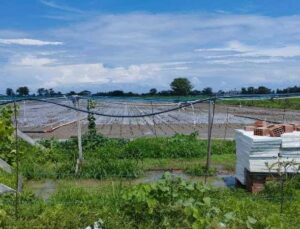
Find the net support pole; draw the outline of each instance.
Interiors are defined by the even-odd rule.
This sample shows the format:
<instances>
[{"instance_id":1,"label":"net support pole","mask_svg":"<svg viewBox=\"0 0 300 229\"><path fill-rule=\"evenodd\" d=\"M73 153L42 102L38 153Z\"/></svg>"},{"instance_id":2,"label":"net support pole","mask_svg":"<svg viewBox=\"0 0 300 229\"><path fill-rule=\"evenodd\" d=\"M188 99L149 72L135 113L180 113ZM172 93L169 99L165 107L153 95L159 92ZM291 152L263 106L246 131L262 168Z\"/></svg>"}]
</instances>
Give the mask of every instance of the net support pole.
<instances>
[{"instance_id":1,"label":"net support pole","mask_svg":"<svg viewBox=\"0 0 300 229\"><path fill-rule=\"evenodd\" d=\"M13 104L14 106L14 113L15 131L15 146L16 164L16 184L15 201L15 216L18 221L19 218L19 193L21 190L20 178L19 173L19 144L17 131L18 129L17 109L17 106L15 100Z\"/></svg>"},{"instance_id":2,"label":"net support pole","mask_svg":"<svg viewBox=\"0 0 300 229\"><path fill-rule=\"evenodd\" d=\"M78 173L81 166L84 158L83 158L82 141L81 124L80 112L78 110L77 113L77 128L78 146L78 157L76 165L75 173L77 174ZM75 96L77 97L73 97L73 101L75 108L80 108L79 105L79 97Z\"/></svg>"},{"instance_id":3,"label":"net support pole","mask_svg":"<svg viewBox=\"0 0 300 229\"><path fill-rule=\"evenodd\" d=\"M206 184L207 175L211 166L211 143L212 129L214 116L215 102L216 101L211 100L209 101L208 118L208 139L207 154L206 171L205 182Z\"/></svg>"},{"instance_id":4,"label":"net support pole","mask_svg":"<svg viewBox=\"0 0 300 229\"><path fill-rule=\"evenodd\" d=\"M226 140L227 135L227 131L229 118L229 109L227 106L226 113L226 120L225 125L224 136L223 140Z\"/></svg>"}]
</instances>

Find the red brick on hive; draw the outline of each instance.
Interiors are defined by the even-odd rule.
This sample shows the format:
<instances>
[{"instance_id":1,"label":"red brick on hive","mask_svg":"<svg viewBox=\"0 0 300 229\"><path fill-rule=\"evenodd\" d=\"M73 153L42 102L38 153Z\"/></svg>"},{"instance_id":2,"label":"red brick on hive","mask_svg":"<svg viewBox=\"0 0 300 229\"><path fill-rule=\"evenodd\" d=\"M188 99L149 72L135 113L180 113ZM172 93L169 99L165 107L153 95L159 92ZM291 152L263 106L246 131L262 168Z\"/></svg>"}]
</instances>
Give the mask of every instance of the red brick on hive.
<instances>
[{"instance_id":1,"label":"red brick on hive","mask_svg":"<svg viewBox=\"0 0 300 229\"><path fill-rule=\"evenodd\" d=\"M283 126L285 134L286 133L290 133L294 131L294 125L288 124L284 124Z\"/></svg>"},{"instance_id":2,"label":"red brick on hive","mask_svg":"<svg viewBox=\"0 0 300 229\"><path fill-rule=\"evenodd\" d=\"M276 125L268 130L270 130L270 135L273 137L280 137L282 133L283 135L284 131L284 126L282 125Z\"/></svg>"},{"instance_id":3,"label":"red brick on hive","mask_svg":"<svg viewBox=\"0 0 300 229\"><path fill-rule=\"evenodd\" d=\"M298 129L296 128L300 128L300 123L295 123L297 122L293 123L290 123L290 125L293 125L295 131L296 130Z\"/></svg>"},{"instance_id":4,"label":"red brick on hive","mask_svg":"<svg viewBox=\"0 0 300 229\"><path fill-rule=\"evenodd\" d=\"M267 122L266 121L258 120L256 121L255 122L255 126L258 127L267 127Z\"/></svg>"},{"instance_id":5,"label":"red brick on hive","mask_svg":"<svg viewBox=\"0 0 300 229\"><path fill-rule=\"evenodd\" d=\"M254 135L261 136L268 136L270 133L268 128L264 127L256 127L254 130Z\"/></svg>"},{"instance_id":6,"label":"red brick on hive","mask_svg":"<svg viewBox=\"0 0 300 229\"><path fill-rule=\"evenodd\" d=\"M296 127L296 131L300 131L300 127Z\"/></svg>"},{"instance_id":7,"label":"red brick on hive","mask_svg":"<svg viewBox=\"0 0 300 229\"><path fill-rule=\"evenodd\" d=\"M255 127L256 126L245 126L244 129L246 131L254 131Z\"/></svg>"}]
</instances>

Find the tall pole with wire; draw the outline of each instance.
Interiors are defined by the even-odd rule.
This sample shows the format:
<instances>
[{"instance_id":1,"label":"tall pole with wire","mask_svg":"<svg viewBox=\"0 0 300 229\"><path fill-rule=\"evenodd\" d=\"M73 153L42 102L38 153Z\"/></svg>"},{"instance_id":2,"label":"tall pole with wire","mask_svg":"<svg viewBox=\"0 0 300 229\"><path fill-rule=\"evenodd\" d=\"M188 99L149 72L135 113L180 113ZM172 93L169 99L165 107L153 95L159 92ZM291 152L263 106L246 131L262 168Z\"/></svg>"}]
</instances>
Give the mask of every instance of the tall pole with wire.
<instances>
[{"instance_id":1,"label":"tall pole with wire","mask_svg":"<svg viewBox=\"0 0 300 229\"><path fill-rule=\"evenodd\" d=\"M78 157L76 165L75 173L77 174L83 161L83 157L82 142L81 124L80 115L80 111L77 111L77 128L78 146ZM79 98L78 96L74 96L73 99L73 103L75 107L75 108L79 109L80 108L79 103Z\"/></svg>"},{"instance_id":2,"label":"tall pole with wire","mask_svg":"<svg viewBox=\"0 0 300 229\"><path fill-rule=\"evenodd\" d=\"M206 171L205 179L205 183L206 183L207 177L207 175L209 171L211 164L211 146L212 146L211 142L212 130L214 117L215 109L215 100L211 100L209 101L208 118L208 139L207 154Z\"/></svg>"},{"instance_id":3,"label":"tall pole with wire","mask_svg":"<svg viewBox=\"0 0 300 229\"><path fill-rule=\"evenodd\" d=\"M156 126L155 117L153 114L152 118L153 122L154 130L155 137L157 137ZM151 109L152 113L154 113L153 104L152 100L151 102Z\"/></svg>"},{"instance_id":4,"label":"tall pole with wire","mask_svg":"<svg viewBox=\"0 0 300 229\"><path fill-rule=\"evenodd\" d=\"M19 180L19 151L18 134L17 132L18 128L17 110L17 106L15 100L14 103L14 113L15 131L15 146L16 170L16 181L15 186L16 184L15 202L15 216L17 220L19 217L19 193L20 189Z\"/></svg>"},{"instance_id":5,"label":"tall pole with wire","mask_svg":"<svg viewBox=\"0 0 300 229\"><path fill-rule=\"evenodd\" d=\"M229 109L227 106L226 113L226 120L225 125L224 136L223 140L226 140L227 135L227 131L229 118Z\"/></svg>"}]
</instances>

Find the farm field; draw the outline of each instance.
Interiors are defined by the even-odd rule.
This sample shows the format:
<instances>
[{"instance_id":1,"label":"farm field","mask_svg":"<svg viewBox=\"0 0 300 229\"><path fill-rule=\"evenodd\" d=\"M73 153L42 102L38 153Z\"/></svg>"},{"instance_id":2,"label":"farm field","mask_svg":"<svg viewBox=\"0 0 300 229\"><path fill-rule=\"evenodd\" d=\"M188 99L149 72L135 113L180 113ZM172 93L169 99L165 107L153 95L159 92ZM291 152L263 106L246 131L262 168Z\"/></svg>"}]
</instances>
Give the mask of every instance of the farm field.
<instances>
[{"instance_id":1,"label":"farm field","mask_svg":"<svg viewBox=\"0 0 300 229\"><path fill-rule=\"evenodd\" d=\"M200 138L207 138L208 104L196 104L196 105L175 111L159 115L141 118L117 118L111 117L95 116L97 129L98 133L108 137L130 139L145 136L171 136L175 134L189 134L193 132L198 132ZM27 132L33 138L48 138L68 139L69 137L77 135L76 116L76 112L56 105L29 101L29 102L20 103L20 109L18 121L21 130ZM253 123L255 118L278 122L293 122L300 121L299 111L295 110L274 108L262 107L249 107L247 102L243 101L239 104L234 102L233 105L227 105L222 103L233 103L230 101L224 101L216 106L214 121L214 125L212 135L215 138L234 138L234 129L241 128L246 125ZM168 109L177 107L178 103L162 102L155 102L151 103L147 100L139 101L106 101L96 100L96 105L93 111L111 115L138 115L162 111ZM87 132L87 123L85 114L81 114L83 132ZM72 105L71 101L60 100L56 101L62 104ZM82 100L80 107L86 109L86 100ZM53 127L55 130L49 132ZM255 104L259 102L255 101Z\"/></svg>"},{"instance_id":2,"label":"farm field","mask_svg":"<svg viewBox=\"0 0 300 229\"><path fill-rule=\"evenodd\" d=\"M84 160L77 174L75 171L78 154L78 143L76 137L69 137L73 134L59 136L55 131L47 135L30 134L42 140L38 141L43 147L33 146L19 140L19 173L22 177L22 191L17 202L13 193L0 195L0 226L9 228L84 228L97 222L98 228L252 228L297 228L300 222L300 194L299 177L292 177L284 182L283 186L275 179L269 180L264 191L257 194L250 194L242 188L235 188L235 142L231 140L224 140L225 124L227 125L227 139L234 135L232 130L253 122L253 120L242 116L270 119L279 121L283 119L297 121L297 111L281 111L277 109L267 109L217 105L213 132L219 127L220 138L213 133L212 149L212 167L207 171L205 166L208 143L205 138L207 133L207 104L177 112L182 119L174 120L167 116L158 118L158 124L150 118L143 120L143 125L136 124L137 130L154 131L150 134L131 134L133 124L127 119L114 119L111 124L111 133L102 132L99 128L107 118L95 118L98 134L92 132L87 126L88 122L83 120L85 130L82 140ZM53 116L59 107L40 105L28 102L23 109L21 104L18 118L22 129L33 129L34 124L39 123L39 128L49 127L44 120L50 117L55 124L63 117L67 118L64 122L75 119L77 114L72 111L61 110L57 116ZM15 143L13 136L12 110L8 108L1 111L2 122L5 127L0 140L1 157L16 169ZM16 189L16 175L0 171L0 183ZM139 106L140 111L149 112L161 109L161 105L149 110L148 104ZM116 106L107 105L113 114L122 110ZM66 126L76 133L77 127L74 125ZM131 114L132 105L127 105L127 113ZM191 127L187 132L183 131L184 127ZM178 131L171 132L177 124ZM197 118L195 114L197 110L201 115ZM227 117L227 108L232 111ZM43 112L40 119L39 110ZM128 136L120 133L130 133ZM193 120L199 122L194 125ZM201 135L201 128L205 134ZM64 137L68 140L60 141ZM31 116L36 117L29 120Z\"/></svg>"}]
</instances>

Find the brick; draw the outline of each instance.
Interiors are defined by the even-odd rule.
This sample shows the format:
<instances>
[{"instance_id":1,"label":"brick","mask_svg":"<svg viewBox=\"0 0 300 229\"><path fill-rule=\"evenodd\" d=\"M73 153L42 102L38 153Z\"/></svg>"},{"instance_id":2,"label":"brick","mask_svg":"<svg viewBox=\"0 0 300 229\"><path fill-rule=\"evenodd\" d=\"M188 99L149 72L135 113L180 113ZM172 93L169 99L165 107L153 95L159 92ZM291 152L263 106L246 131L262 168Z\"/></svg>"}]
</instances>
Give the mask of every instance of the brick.
<instances>
[{"instance_id":1,"label":"brick","mask_svg":"<svg viewBox=\"0 0 300 229\"><path fill-rule=\"evenodd\" d=\"M245 177L246 179L246 188L249 192L256 193L257 193L263 190L265 185L266 177L265 175L261 175L255 174L252 173L247 170L245 171L246 173Z\"/></svg>"},{"instance_id":2,"label":"brick","mask_svg":"<svg viewBox=\"0 0 300 229\"><path fill-rule=\"evenodd\" d=\"M298 122L297 122L288 123L294 127L294 131L296 131L299 126L300 128L300 123Z\"/></svg>"},{"instance_id":3,"label":"brick","mask_svg":"<svg viewBox=\"0 0 300 229\"><path fill-rule=\"evenodd\" d=\"M284 129L283 125L276 125L268 130L270 130L270 136L275 137L280 137L282 133L283 134L284 133Z\"/></svg>"},{"instance_id":4,"label":"brick","mask_svg":"<svg viewBox=\"0 0 300 229\"><path fill-rule=\"evenodd\" d=\"M264 188L264 184L257 183L253 183L252 186L251 186L249 191L253 193L257 193L262 191Z\"/></svg>"},{"instance_id":5,"label":"brick","mask_svg":"<svg viewBox=\"0 0 300 229\"><path fill-rule=\"evenodd\" d=\"M294 131L294 125L289 124L285 124L283 125L284 129L285 134L286 133L290 133Z\"/></svg>"},{"instance_id":6,"label":"brick","mask_svg":"<svg viewBox=\"0 0 300 229\"><path fill-rule=\"evenodd\" d=\"M269 136L270 134L270 132L268 128L264 127L256 127L254 130L254 135L261 136Z\"/></svg>"},{"instance_id":7,"label":"brick","mask_svg":"<svg viewBox=\"0 0 300 229\"><path fill-rule=\"evenodd\" d=\"M258 127L267 127L267 122L266 121L258 120L255 122L255 126Z\"/></svg>"},{"instance_id":8,"label":"brick","mask_svg":"<svg viewBox=\"0 0 300 229\"><path fill-rule=\"evenodd\" d=\"M256 126L245 126L244 129L246 131L254 131L255 127Z\"/></svg>"}]
</instances>

